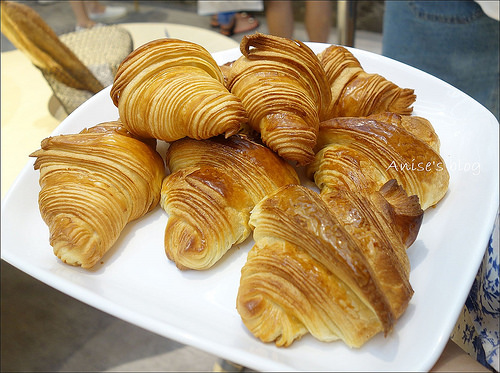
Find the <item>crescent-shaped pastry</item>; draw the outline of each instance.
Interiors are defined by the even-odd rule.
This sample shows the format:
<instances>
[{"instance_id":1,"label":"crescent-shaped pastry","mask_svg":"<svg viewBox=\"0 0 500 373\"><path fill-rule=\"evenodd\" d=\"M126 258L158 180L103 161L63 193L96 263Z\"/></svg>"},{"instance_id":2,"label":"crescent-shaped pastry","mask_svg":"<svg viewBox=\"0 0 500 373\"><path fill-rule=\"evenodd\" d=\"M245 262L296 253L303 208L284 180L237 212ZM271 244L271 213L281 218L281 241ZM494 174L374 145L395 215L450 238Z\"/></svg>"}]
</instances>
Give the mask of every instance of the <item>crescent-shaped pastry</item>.
<instances>
[{"instance_id":1,"label":"crescent-shaped pastry","mask_svg":"<svg viewBox=\"0 0 500 373\"><path fill-rule=\"evenodd\" d=\"M88 269L94 266L114 244L127 223L144 215L156 206L160 199L161 183L165 174L165 167L161 157L152 146L134 137L118 122L107 122L85 130L77 134L61 135L47 138L42 141L41 148L29 155L36 158L34 168L40 170L40 181L39 205L41 216L49 228L50 234L50 243L56 256L66 263Z\"/></svg>"},{"instance_id":2,"label":"crescent-shaped pastry","mask_svg":"<svg viewBox=\"0 0 500 373\"><path fill-rule=\"evenodd\" d=\"M395 179L408 195L417 195L421 206L424 210L440 201L447 192L449 181L449 175L444 161L439 154L428 145L401 127L389 123L367 118L337 118L321 123L315 161L308 166L307 172L310 178L314 176L315 183L321 189L325 186L331 188L345 188L351 190L358 190L366 188L373 191L378 191L388 180Z\"/></svg>"},{"instance_id":3,"label":"crescent-shaped pastry","mask_svg":"<svg viewBox=\"0 0 500 373\"><path fill-rule=\"evenodd\" d=\"M120 118L129 131L141 137L149 137L171 142L186 136L197 139L204 139L223 134L227 137L238 132L240 125L247 121L247 115L239 98L229 92L224 85L224 79L219 67L211 55L200 45L186 41L166 38L152 41L136 49L120 65L111 90L111 98L119 110Z\"/></svg>"},{"instance_id":4,"label":"crescent-shaped pastry","mask_svg":"<svg viewBox=\"0 0 500 373\"><path fill-rule=\"evenodd\" d=\"M257 33L243 37L240 47L243 56L234 62L230 68L226 69L228 88L240 98L248 114L250 127L261 134L262 142L285 159L303 165L311 162L314 156L313 149L316 143L319 121L325 119L331 95L325 73L317 57L310 48L301 42L273 36Z\"/></svg>"},{"instance_id":5,"label":"crescent-shaped pastry","mask_svg":"<svg viewBox=\"0 0 500 373\"><path fill-rule=\"evenodd\" d=\"M330 118L351 116L356 117L362 117L381 112L393 112L398 114L407 115L412 113L412 105L416 98L413 89L401 88L379 75L365 72L359 62L350 51L341 46L332 45L317 55L325 71L331 90L332 101L331 99Z\"/></svg>"},{"instance_id":6,"label":"crescent-shaped pastry","mask_svg":"<svg viewBox=\"0 0 500 373\"><path fill-rule=\"evenodd\" d=\"M376 252L383 247L369 247L373 237L368 231L356 239L345 229L319 194L303 186L289 185L281 188L257 204L252 213L250 223L254 228L255 245L249 252L247 261L242 269L237 299L237 309L245 325L256 337L266 342L274 342L279 346L288 346L296 339L308 332L321 341L333 341L340 338L351 347L359 347L380 331L390 332L396 319L406 307L412 292L404 268L392 265L397 262L397 255L388 251ZM371 225L366 221L360 220L361 225ZM352 211L359 211L353 206Z\"/></svg>"},{"instance_id":7,"label":"crescent-shaped pastry","mask_svg":"<svg viewBox=\"0 0 500 373\"><path fill-rule=\"evenodd\" d=\"M210 268L235 244L243 242L252 232L248 224L251 209L264 197L279 187L292 183L299 184L299 179L294 169L287 163L266 147L251 141L240 135L236 135L226 139L219 137L207 140L182 139L172 143L167 152L166 158L171 174L164 179L161 194L161 205L169 216L165 232L165 250L168 258L175 262L178 268L200 270Z\"/></svg>"}]
</instances>

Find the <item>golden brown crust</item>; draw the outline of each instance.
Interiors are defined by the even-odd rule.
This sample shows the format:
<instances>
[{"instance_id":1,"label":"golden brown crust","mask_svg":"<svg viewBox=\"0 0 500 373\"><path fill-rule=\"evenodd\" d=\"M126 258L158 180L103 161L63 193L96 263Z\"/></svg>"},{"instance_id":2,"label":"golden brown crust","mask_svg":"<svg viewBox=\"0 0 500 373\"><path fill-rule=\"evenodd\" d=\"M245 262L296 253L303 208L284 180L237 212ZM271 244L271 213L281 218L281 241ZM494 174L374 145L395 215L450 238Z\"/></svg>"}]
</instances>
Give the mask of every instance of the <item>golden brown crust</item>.
<instances>
[{"instance_id":1,"label":"golden brown crust","mask_svg":"<svg viewBox=\"0 0 500 373\"><path fill-rule=\"evenodd\" d=\"M388 205L381 209L390 225L392 229L397 233L403 244L403 248L409 248L417 238L423 218L424 213L420 205L417 195L408 196L402 187L394 179L389 181L381 187L378 193ZM385 229L387 233L391 229ZM401 255L401 263L403 260Z\"/></svg>"},{"instance_id":2,"label":"golden brown crust","mask_svg":"<svg viewBox=\"0 0 500 373\"><path fill-rule=\"evenodd\" d=\"M413 294L412 288L409 281L410 265L406 250L409 245L409 232L417 234L423 218L423 212L414 198L406 196L403 190L392 180L383 186L385 194L379 192L357 191L342 189L325 189L321 191L321 196L340 223L355 241L373 270L379 285L386 296L396 318L400 317L406 309ZM389 197L390 203L385 197Z\"/></svg>"},{"instance_id":3,"label":"golden brown crust","mask_svg":"<svg viewBox=\"0 0 500 373\"><path fill-rule=\"evenodd\" d=\"M50 229L50 242L53 247L55 255L68 264L90 268L94 266L113 245L127 223L144 215L159 203L161 183L165 172L163 160L154 148L133 137L117 121L101 124L77 134L61 135L47 138L42 141L41 148L30 155L37 158L34 167L40 170L40 183L39 206L42 217Z\"/></svg>"},{"instance_id":4,"label":"golden brown crust","mask_svg":"<svg viewBox=\"0 0 500 373\"><path fill-rule=\"evenodd\" d=\"M197 139L204 139L223 134L227 137L238 132L240 128L247 120L247 115L239 98L229 92L225 87L222 72L210 54L202 47L194 43L175 39L160 39L148 43L133 51L120 65L111 90L111 98L119 110L120 117L126 127L133 133L142 137L150 137L170 142L186 136Z\"/></svg>"},{"instance_id":5,"label":"golden brown crust","mask_svg":"<svg viewBox=\"0 0 500 373\"><path fill-rule=\"evenodd\" d=\"M381 112L392 112L405 115L411 114L413 104L416 98L414 90L399 87L378 74L372 74L365 72L357 59L345 47L332 45L317 55L327 75L331 90L332 97L329 118L344 117L362 117Z\"/></svg>"},{"instance_id":6,"label":"golden brown crust","mask_svg":"<svg viewBox=\"0 0 500 373\"><path fill-rule=\"evenodd\" d=\"M430 121L422 117L417 116L403 115L387 112L384 112L371 115L368 118L374 119L378 121L390 123L399 126L403 128L428 145L438 154L440 150L440 141Z\"/></svg>"},{"instance_id":7,"label":"golden brown crust","mask_svg":"<svg viewBox=\"0 0 500 373\"><path fill-rule=\"evenodd\" d=\"M267 148L251 141L240 135L236 135L226 139L219 137L208 140L196 140L185 138L172 143L167 152L167 164L171 172L163 181L161 205L169 216L165 233L165 249L168 257L181 269L206 269L212 267L232 246L245 240L251 232L248 222L251 209L266 195L283 185L299 182L298 176L292 167Z\"/></svg>"},{"instance_id":8,"label":"golden brown crust","mask_svg":"<svg viewBox=\"0 0 500 373\"><path fill-rule=\"evenodd\" d=\"M237 300L237 308L245 324L253 334L264 341L272 341L281 346L287 346L307 331L320 340L329 341L340 338L350 346L359 347L381 330L387 333L392 329L395 318L388 299L381 286L381 280L363 250L342 226L318 194L302 186L288 185L267 197L256 206L252 213L250 223L254 228L255 245L251 250L242 272Z\"/></svg>"},{"instance_id":9,"label":"golden brown crust","mask_svg":"<svg viewBox=\"0 0 500 373\"><path fill-rule=\"evenodd\" d=\"M337 118L321 123L320 132L318 140L316 159L308 168L309 177L313 175L317 184L321 189L325 184L332 188L336 185L345 187L352 190L367 188L374 191L380 189L388 180L395 179L401 185L408 195L417 195L421 206L424 210L440 201L444 196L447 190L449 181L449 175L443 160L433 149L402 128L389 123L382 122L367 118Z\"/></svg>"},{"instance_id":10,"label":"golden brown crust","mask_svg":"<svg viewBox=\"0 0 500 373\"><path fill-rule=\"evenodd\" d=\"M256 33L243 37L240 47L243 56L234 62L227 72L228 88L236 95L240 97L249 115L249 124L260 133L263 141L266 145L285 159L304 165L310 162L314 156L313 149L316 139L319 121L324 118L330 101L330 93L325 74L315 54L304 43L283 38Z\"/></svg>"}]
</instances>

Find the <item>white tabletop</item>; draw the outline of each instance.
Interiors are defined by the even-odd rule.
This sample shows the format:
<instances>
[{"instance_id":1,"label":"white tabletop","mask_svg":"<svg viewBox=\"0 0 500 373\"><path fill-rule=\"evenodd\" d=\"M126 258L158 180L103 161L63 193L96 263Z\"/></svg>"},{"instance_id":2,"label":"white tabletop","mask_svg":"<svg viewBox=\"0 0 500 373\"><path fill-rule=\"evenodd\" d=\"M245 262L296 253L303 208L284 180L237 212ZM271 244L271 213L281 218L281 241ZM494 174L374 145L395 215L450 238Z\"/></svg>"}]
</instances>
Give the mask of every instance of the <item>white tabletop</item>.
<instances>
[{"instance_id":1,"label":"white tabletop","mask_svg":"<svg viewBox=\"0 0 500 373\"><path fill-rule=\"evenodd\" d=\"M196 43L204 47L211 53L232 48L239 47L239 43L217 32L192 26L168 23L125 23L120 25L128 30L132 37L135 48L152 40L167 37L180 39Z\"/></svg>"}]
</instances>

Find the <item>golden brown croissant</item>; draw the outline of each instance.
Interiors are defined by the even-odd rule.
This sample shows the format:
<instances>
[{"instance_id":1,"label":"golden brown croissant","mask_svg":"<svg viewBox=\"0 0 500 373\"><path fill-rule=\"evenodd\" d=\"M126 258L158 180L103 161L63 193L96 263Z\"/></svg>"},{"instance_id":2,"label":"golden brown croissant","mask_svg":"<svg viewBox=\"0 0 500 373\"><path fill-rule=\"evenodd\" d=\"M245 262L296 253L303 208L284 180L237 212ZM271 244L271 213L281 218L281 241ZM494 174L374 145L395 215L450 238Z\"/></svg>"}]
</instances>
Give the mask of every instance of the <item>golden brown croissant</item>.
<instances>
[{"instance_id":1,"label":"golden brown croissant","mask_svg":"<svg viewBox=\"0 0 500 373\"><path fill-rule=\"evenodd\" d=\"M169 259L173 260L179 269L207 269L214 265L232 246L245 240L251 232L248 222L251 210L262 198L279 187L291 183L299 183L298 177L294 169L270 150L239 135L226 139L218 137L208 140L196 140L185 138L172 143L167 152L167 164L172 173L164 179L161 194L161 205L169 216L165 232L165 250Z\"/></svg>"},{"instance_id":2,"label":"golden brown croissant","mask_svg":"<svg viewBox=\"0 0 500 373\"><path fill-rule=\"evenodd\" d=\"M332 98L330 112L330 118L350 116L357 117L362 117L381 112L393 112L398 114L409 115L413 110L411 106L415 100L414 90L401 88L377 74L372 74L365 72L357 59L345 47L332 45L317 55L325 71L330 85Z\"/></svg>"},{"instance_id":3,"label":"golden brown croissant","mask_svg":"<svg viewBox=\"0 0 500 373\"><path fill-rule=\"evenodd\" d=\"M408 278L409 272L405 250L392 247L390 240L383 230L394 222L394 215L385 211L391 204L381 195L368 197L347 191L333 192L324 200L315 192L302 186L289 185L281 188L257 204L251 215L250 224L254 229L255 244L248 254L247 262L242 269L237 301L237 309L245 325L257 337L266 342L274 342L279 346L288 346L296 339L308 332L321 341L331 341L341 338L348 346L359 347L380 331L387 333L391 330L396 319L404 312L413 293ZM408 203L408 198L396 184L387 185L386 195L397 194L398 198L391 197L393 201L398 200L404 205ZM422 211L410 199L409 204L414 206L415 222L421 221ZM340 219L334 213L336 209Z\"/></svg>"},{"instance_id":4,"label":"golden brown croissant","mask_svg":"<svg viewBox=\"0 0 500 373\"><path fill-rule=\"evenodd\" d=\"M367 118L337 118L321 123L316 156L315 161L308 166L308 175L313 178L320 189L327 185L330 189L342 187L351 190L360 190L366 188L373 191L378 191L388 180L395 179L408 195L417 195L421 206L424 210L440 201L446 193L449 181L449 175L445 163L438 153L425 143L401 127L389 123Z\"/></svg>"},{"instance_id":5,"label":"golden brown croissant","mask_svg":"<svg viewBox=\"0 0 500 373\"><path fill-rule=\"evenodd\" d=\"M243 55L226 70L229 90L241 99L249 117L249 123L252 128L261 134L262 140L266 145L285 159L296 162L302 165L309 163L313 158L319 121L326 118L326 111L330 102L330 89L323 69L317 57L308 46L300 42L278 37L257 33L243 37L240 48Z\"/></svg>"},{"instance_id":6,"label":"golden brown croissant","mask_svg":"<svg viewBox=\"0 0 500 373\"><path fill-rule=\"evenodd\" d=\"M113 245L127 223L142 216L154 208L160 200L161 183L165 173L163 160L153 147L135 138L118 122L107 122L83 131L78 134L62 135L47 138L42 141L41 148L30 155L37 158L34 165L35 169L40 169L40 181L39 206L42 217L50 229L50 242L56 256L66 263L85 268L92 268Z\"/></svg>"},{"instance_id":7,"label":"golden brown croissant","mask_svg":"<svg viewBox=\"0 0 500 373\"><path fill-rule=\"evenodd\" d=\"M406 250L414 241L418 234L423 217L423 212L416 196L407 197L405 191L392 179L382 187L380 191L372 192L366 190L362 191L355 191L343 189L325 189L321 191L321 196L338 220L358 245L377 276L379 285L386 296L395 317L399 318L406 309L413 292L409 281L410 265Z\"/></svg>"},{"instance_id":8,"label":"golden brown croissant","mask_svg":"<svg viewBox=\"0 0 500 373\"><path fill-rule=\"evenodd\" d=\"M194 43L175 39L160 39L148 43L136 49L123 61L118 70L111 91L112 100L119 110L120 118L129 131L142 137L150 137L170 142L186 136L197 139L204 139L223 134L227 137L238 132L241 124L247 121L246 113L240 100L226 89L220 68L210 54L202 47Z\"/></svg>"}]
</instances>

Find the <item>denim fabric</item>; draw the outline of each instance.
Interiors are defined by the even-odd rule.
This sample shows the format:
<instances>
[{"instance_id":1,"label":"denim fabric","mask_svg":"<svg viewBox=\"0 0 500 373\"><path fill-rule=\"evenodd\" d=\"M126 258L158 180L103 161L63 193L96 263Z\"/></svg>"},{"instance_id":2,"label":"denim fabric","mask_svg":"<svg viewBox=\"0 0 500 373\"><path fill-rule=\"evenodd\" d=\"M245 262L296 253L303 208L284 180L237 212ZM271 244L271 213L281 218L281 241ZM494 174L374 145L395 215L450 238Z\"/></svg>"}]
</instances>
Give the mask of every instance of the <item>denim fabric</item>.
<instances>
[{"instance_id":1,"label":"denim fabric","mask_svg":"<svg viewBox=\"0 0 500 373\"><path fill-rule=\"evenodd\" d=\"M219 13L217 16L218 21L220 25L229 25L232 21L233 17L235 14L235 12L226 12L222 13Z\"/></svg>"},{"instance_id":2,"label":"denim fabric","mask_svg":"<svg viewBox=\"0 0 500 373\"><path fill-rule=\"evenodd\" d=\"M382 54L423 70L449 83L472 97L490 110L499 119L499 22L485 15L479 5L471 1L386 1L383 30L383 45Z\"/></svg>"}]
</instances>

